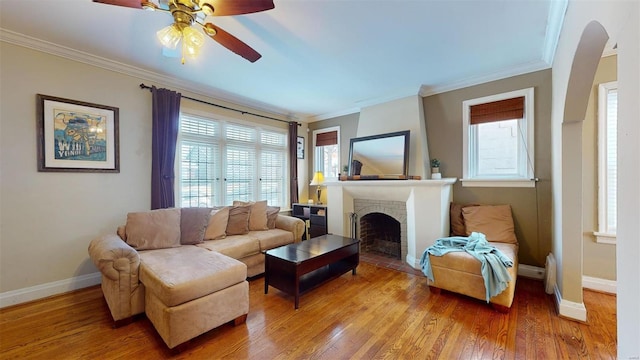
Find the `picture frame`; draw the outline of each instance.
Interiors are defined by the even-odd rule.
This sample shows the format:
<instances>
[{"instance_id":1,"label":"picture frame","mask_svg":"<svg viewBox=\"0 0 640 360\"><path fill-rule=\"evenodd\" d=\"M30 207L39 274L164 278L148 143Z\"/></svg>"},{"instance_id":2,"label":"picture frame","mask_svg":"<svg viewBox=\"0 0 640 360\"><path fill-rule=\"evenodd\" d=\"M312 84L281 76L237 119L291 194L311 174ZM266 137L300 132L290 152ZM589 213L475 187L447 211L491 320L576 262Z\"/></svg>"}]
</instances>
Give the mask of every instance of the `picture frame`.
<instances>
[{"instance_id":1,"label":"picture frame","mask_svg":"<svg viewBox=\"0 0 640 360\"><path fill-rule=\"evenodd\" d=\"M38 172L86 172L119 173L119 108L45 95L37 94L37 121Z\"/></svg>"},{"instance_id":2,"label":"picture frame","mask_svg":"<svg viewBox=\"0 0 640 360\"><path fill-rule=\"evenodd\" d=\"M298 136L297 139L297 159L304 159L305 143L305 139L304 137Z\"/></svg>"}]
</instances>

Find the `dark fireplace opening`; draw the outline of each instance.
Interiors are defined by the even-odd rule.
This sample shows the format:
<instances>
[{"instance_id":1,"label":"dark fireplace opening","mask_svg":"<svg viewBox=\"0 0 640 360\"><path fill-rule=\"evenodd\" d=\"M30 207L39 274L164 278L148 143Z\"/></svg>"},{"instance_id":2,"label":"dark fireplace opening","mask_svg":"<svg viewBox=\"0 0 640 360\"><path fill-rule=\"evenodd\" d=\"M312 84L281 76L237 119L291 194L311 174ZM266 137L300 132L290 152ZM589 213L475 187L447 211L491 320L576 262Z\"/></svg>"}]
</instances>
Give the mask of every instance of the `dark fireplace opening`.
<instances>
[{"instance_id":1,"label":"dark fireplace opening","mask_svg":"<svg viewBox=\"0 0 640 360\"><path fill-rule=\"evenodd\" d=\"M382 213L373 212L363 216L359 222L360 228L361 250L365 252L385 255L397 259L401 259L401 223L392 217Z\"/></svg>"}]
</instances>

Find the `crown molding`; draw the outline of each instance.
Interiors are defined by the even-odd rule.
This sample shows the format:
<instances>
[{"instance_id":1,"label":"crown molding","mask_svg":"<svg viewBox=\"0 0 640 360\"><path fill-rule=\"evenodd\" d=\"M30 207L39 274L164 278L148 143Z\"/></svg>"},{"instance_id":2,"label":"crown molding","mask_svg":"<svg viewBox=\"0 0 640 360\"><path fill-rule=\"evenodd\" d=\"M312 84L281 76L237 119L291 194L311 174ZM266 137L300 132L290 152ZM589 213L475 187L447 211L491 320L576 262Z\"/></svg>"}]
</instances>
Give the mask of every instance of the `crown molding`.
<instances>
[{"instance_id":1,"label":"crown molding","mask_svg":"<svg viewBox=\"0 0 640 360\"><path fill-rule=\"evenodd\" d=\"M424 97L446 92L499 80L547 69L551 68L552 66L543 61L536 61L534 62L526 63L512 68L487 75L473 77L451 83L432 86L423 85L420 90L419 95Z\"/></svg>"},{"instance_id":2,"label":"crown molding","mask_svg":"<svg viewBox=\"0 0 640 360\"><path fill-rule=\"evenodd\" d=\"M550 1L549 15L548 17L544 43L542 60L552 66L554 59L556 50L568 5L568 0L563 0L561 1Z\"/></svg>"},{"instance_id":3,"label":"crown molding","mask_svg":"<svg viewBox=\"0 0 640 360\"><path fill-rule=\"evenodd\" d=\"M298 120L299 115L291 113L285 110L216 89L212 87L197 84L161 74L78 50L53 43L8 30L0 28L0 41L20 46L45 53L116 72L150 82L176 88L182 91L187 91L206 98L228 102L241 107L246 107L290 120Z\"/></svg>"}]
</instances>

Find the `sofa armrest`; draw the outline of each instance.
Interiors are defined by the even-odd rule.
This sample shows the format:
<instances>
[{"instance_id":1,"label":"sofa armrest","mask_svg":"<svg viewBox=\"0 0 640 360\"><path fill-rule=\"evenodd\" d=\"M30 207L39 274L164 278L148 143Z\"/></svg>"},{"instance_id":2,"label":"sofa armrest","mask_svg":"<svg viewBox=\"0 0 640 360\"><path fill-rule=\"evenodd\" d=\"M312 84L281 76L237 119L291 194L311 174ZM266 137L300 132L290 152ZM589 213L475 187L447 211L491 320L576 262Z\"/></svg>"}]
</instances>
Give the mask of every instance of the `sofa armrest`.
<instances>
[{"instance_id":1,"label":"sofa armrest","mask_svg":"<svg viewBox=\"0 0 640 360\"><path fill-rule=\"evenodd\" d=\"M112 280L119 280L123 274L136 277L132 281L136 283L138 282L137 276L140 263L139 253L124 241L117 234L108 234L94 239L91 242L88 249L90 257L95 265L103 275Z\"/></svg>"},{"instance_id":2,"label":"sofa armrest","mask_svg":"<svg viewBox=\"0 0 640 360\"><path fill-rule=\"evenodd\" d=\"M130 246L116 234L111 234L92 239L88 250L91 259L102 274L102 291L116 325L120 323L127 323L134 315L144 312L144 286L139 281L139 275L140 257L137 251Z\"/></svg>"},{"instance_id":3,"label":"sofa armrest","mask_svg":"<svg viewBox=\"0 0 640 360\"><path fill-rule=\"evenodd\" d=\"M285 215L279 214L276 220L276 228L292 232L294 236L294 242L296 243L301 242L302 236L305 230L305 222L301 219Z\"/></svg>"}]
</instances>

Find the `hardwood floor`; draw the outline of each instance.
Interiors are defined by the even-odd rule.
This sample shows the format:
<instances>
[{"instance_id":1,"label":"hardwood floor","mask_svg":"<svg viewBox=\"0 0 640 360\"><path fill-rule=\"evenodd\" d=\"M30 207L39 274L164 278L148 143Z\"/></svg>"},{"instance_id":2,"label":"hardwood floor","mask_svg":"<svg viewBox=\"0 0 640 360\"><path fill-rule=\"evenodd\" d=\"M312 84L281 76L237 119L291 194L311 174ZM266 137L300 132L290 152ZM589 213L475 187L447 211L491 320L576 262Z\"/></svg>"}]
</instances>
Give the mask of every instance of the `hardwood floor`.
<instances>
[{"instance_id":1,"label":"hardwood floor","mask_svg":"<svg viewBox=\"0 0 640 360\"><path fill-rule=\"evenodd\" d=\"M186 358L203 359L355 359L389 358L394 359L416 358L423 359L574 359L583 358L616 359L616 296L588 291L584 291L584 301L588 311L588 323L584 324L557 317L552 297L544 293L542 282L524 278L518 279L514 304L508 314L497 313L486 303L444 291L439 294L430 293L423 276L379 267L362 261L355 276L348 273L302 296L299 310L294 310L293 298L273 288L265 296L263 277L250 281L250 311L245 326L224 325L190 341L180 354L173 354L165 345L145 316L126 326L113 330L110 314L99 287L93 287L47 299L0 310L0 359L104 359L119 358L142 359Z\"/></svg>"}]
</instances>

